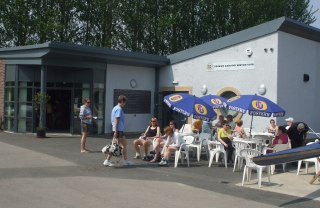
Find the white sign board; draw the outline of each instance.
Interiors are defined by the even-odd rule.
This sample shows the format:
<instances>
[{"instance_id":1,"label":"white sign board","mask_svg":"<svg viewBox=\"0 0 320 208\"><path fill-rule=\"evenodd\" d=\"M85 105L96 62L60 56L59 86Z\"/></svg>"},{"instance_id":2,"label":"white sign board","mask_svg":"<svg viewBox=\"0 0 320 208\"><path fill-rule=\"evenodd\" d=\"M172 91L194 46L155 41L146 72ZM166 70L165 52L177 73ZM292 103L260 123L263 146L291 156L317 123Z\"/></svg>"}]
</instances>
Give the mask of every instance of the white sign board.
<instances>
[{"instance_id":1,"label":"white sign board","mask_svg":"<svg viewBox=\"0 0 320 208\"><path fill-rule=\"evenodd\" d=\"M254 68L254 61L233 61L231 62L219 62L207 65L207 71L227 71L244 70L253 70ZM208 67L209 66L211 67Z\"/></svg>"}]
</instances>

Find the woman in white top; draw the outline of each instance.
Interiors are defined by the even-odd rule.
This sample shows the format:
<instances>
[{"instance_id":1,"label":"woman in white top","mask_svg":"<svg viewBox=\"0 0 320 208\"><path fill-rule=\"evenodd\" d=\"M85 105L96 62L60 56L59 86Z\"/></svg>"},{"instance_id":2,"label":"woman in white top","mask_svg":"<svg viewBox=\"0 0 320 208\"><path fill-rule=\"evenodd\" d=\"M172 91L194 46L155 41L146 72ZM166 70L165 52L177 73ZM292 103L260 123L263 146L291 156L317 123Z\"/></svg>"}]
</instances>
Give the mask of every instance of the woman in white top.
<instances>
[{"instance_id":1,"label":"woman in white top","mask_svg":"<svg viewBox=\"0 0 320 208\"><path fill-rule=\"evenodd\" d=\"M177 151L180 147L181 144L185 143L182 136L179 132L175 131L170 127L166 127L164 130L165 135L167 135L167 139L164 145L165 151L164 155L160 163L159 164L160 166L167 165L168 165L169 159L172 151Z\"/></svg>"},{"instance_id":2,"label":"woman in white top","mask_svg":"<svg viewBox=\"0 0 320 208\"><path fill-rule=\"evenodd\" d=\"M166 142L168 136L167 135L163 135L163 136L155 138L154 144L153 147L153 151L149 152L152 154L154 154L154 158L150 161L151 163L160 162L161 158L160 150L162 146L163 147ZM173 120L169 122L169 127L173 129L174 132L178 132L178 128L177 130L176 125L175 120L174 122Z\"/></svg>"}]
</instances>

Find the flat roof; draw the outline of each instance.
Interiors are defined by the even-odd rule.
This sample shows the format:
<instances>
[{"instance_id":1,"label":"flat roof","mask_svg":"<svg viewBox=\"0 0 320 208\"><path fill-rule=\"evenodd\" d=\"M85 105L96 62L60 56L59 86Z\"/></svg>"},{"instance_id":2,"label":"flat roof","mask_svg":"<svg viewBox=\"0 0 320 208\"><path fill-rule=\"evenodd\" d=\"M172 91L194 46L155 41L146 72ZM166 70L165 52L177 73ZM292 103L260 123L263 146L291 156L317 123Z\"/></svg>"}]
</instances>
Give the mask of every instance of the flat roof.
<instances>
[{"instance_id":1,"label":"flat roof","mask_svg":"<svg viewBox=\"0 0 320 208\"><path fill-rule=\"evenodd\" d=\"M286 17L282 17L253 27L252 27L220 38L197 46L166 56L170 59L170 63L173 64L214 52L241 43L264 36L274 33L278 31L282 31L291 34L304 38L319 42L320 42L320 29L307 25Z\"/></svg>"},{"instance_id":2,"label":"flat roof","mask_svg":"<svg viewBox=\"0 0 320 208\"><path fill-rule=\"evenodd\" d=\"M165 66L169 64L169 60L167 57L163 56L141 53L118 50L88 46L81 45L69 43L53 42L48 42L41 44L31 45L14 47L2 48L0 50L0 57L9 60L39 60L60 59L65 59L74 60L78 59L82 61L105 63L115 64L130 65L144 66L153 67L160 67Z\"/></svg>"}]
</instances>

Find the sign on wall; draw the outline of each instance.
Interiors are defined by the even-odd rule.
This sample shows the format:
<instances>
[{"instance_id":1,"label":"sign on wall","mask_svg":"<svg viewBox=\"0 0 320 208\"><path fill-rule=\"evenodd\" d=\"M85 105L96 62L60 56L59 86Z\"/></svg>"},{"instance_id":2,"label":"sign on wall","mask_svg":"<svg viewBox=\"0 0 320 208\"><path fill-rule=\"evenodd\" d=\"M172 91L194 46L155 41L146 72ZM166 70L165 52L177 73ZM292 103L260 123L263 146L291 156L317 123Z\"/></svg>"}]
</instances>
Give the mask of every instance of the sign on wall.
<instances>
[{"instance_id":1,"label":"sign on wall","mask_svg":"<svg viewBox=\"0 0 320 208\"><path fill-rule=\"evenodd\" d=\"M233 61L229 62L217 62L212 64L210 63L207 64L207 71L227 71L252 70L254 69L254 61Z\"/></svg>"}]
</instances>

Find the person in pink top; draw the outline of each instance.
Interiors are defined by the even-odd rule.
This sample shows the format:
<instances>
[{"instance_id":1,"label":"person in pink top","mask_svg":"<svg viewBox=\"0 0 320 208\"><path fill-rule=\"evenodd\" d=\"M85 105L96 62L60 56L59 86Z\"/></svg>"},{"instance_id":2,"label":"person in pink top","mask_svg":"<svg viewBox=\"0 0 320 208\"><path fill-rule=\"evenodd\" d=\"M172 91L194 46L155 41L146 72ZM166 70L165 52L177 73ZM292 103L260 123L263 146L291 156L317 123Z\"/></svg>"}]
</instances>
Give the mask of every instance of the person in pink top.
<instances>
[{"instance_id":1,"label":"person in pink top","mask_svg":"<svg viewBox=\"0 0 320 208\"><path fill-rule=\"evenodd\" d=\"M278 129L277 134L273 140L271 147L273 147L277 144L287 144L289 140L289 138L286 132L287 131L285 127L283 126L279 126Z\"/></svg>"},{"instance_id":2,"label":"person in pink top","mask_svg":"<svg viewBox=\"0 0 320 208\"><path fill-rule=\"evenodd\" d=\"M243 126L243 122L241 119L237 121L236 124L235 129L234 127L234 132L235 136L239 137L240 138L246 138L246 136Z\"/></svg>"}]
</instances>

